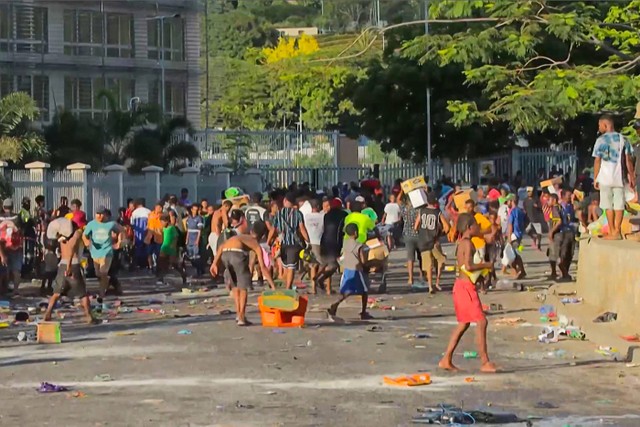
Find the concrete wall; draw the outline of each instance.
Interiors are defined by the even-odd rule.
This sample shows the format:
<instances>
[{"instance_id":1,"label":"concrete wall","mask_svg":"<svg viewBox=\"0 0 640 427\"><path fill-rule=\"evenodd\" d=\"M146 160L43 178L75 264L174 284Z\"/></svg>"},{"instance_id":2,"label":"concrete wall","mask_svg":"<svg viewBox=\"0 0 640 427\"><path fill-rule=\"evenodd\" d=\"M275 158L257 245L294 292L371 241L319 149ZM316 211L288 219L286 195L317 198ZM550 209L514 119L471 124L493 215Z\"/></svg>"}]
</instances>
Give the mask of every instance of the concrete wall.
<instances>
[{"instance_id":1,"label":"concrete wall","mask_svg":"<svg viewBox=\"0 0 640 427\"><path fill-rule=\"evenodd\" d=\"M640 243L629 241L607 241L600 239L594 238L580 242L578 269L578 296L583 297L586 303L596 308L601 312L609 311L618 313L618 321L629 324L633 321L636 325L640 320Z\"/></svg>"}]
</instances>

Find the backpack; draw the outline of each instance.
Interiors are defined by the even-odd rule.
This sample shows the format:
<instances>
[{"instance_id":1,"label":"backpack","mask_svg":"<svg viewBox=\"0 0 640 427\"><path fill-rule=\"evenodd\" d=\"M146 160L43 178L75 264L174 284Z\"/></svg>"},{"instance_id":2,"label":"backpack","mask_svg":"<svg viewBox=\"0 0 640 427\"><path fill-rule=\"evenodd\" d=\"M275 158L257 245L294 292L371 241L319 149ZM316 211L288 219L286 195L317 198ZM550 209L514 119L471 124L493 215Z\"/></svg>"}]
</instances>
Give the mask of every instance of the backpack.
<instances>
[{"instance_id":1,"label":"backpack","mask_svg":"<svg viewBox=\"0 0 640 427\"><path fill-rule=\"evenodd\" d=\"M0 242L4 243L4 247L9 250L14 250L18 249L22 247L23 239L22 231L20 229L13 220L9 219L10 220L5 220L0 223Z\"/></svg>"}]
</instances>

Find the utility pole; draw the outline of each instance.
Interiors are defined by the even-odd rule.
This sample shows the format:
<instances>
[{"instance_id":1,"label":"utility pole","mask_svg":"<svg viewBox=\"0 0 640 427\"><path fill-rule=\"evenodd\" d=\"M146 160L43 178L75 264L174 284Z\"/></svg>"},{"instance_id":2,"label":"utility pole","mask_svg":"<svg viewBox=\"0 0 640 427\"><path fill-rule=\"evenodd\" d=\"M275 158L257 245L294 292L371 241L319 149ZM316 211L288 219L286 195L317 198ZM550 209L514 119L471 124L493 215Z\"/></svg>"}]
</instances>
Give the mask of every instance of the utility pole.
<instances>
[{"instance_id":1,"label":"utility pole","mask_svg":"<svg viewBox=\"0 0 640 427\"><path fill-rule=\"evenodd\" d=\"M432 167L432 152L431 154L432 147L431 116L431 91L429 86L426 90L427 118L427 171L429 175L429 179L434 183L434 178L432 175L433 170ZM429 35L429 27L428 23L429 17L429 0L424 0L425 16L425 35Z\"/></svg>"}]
</instances>

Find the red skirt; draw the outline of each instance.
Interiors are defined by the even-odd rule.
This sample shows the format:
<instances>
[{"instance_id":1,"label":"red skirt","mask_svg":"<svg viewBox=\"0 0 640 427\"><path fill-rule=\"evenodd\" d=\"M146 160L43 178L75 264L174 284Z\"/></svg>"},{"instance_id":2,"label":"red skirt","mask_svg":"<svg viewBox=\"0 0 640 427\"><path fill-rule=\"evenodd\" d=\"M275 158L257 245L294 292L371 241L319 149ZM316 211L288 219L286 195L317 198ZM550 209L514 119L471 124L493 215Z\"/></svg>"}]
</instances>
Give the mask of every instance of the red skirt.
<instances>
[{"instance_id":1,"label":"red skirt","mask_svg":"<svg viewBox=\"0 0 640 427\"><path fill-rule=\"evenodd\" d=\"M485 315L483 311L481 302L478 295L475 285L466 278L456 278L453 289L453 295L454 305L457 321L460 323L476 323L485 319Z\"/></svg>"}]
</instances>

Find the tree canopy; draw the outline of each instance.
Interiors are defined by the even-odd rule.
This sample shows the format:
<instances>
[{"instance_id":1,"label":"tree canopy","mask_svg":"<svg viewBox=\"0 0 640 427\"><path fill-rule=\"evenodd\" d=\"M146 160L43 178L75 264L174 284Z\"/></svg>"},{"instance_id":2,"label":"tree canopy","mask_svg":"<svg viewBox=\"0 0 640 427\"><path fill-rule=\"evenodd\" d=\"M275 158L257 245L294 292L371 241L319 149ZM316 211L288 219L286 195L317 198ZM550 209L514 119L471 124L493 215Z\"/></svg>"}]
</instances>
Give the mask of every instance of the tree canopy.
<instances>
[{"instance_id":1,"label":"tree canopy","mask_svg":"<svg viewBox=\"0 0 640 427\"><path fill-rule=\"evenodd\" d=\"M38 116L39 112L38 108L34 100L30 96L23 92L14 92L0 99L0 160L16 163L24 163L35 158L45 156L48 154L46 145L38 133L31 129L31 122Z\"/></svg>"},{"instance_id":2,"label":"tree canopy","mask_svg":"<svg viewBox=\"0 0 640 427\"><path fill-rule=\"evenodd\" d=\"M636 73L640 58L638 26L640 19L640 1L598 2L535 0L512 1L504 0L459 2L448 0L433 1L430 13L435 21L451 22L448 33L417 37L404 45L403 54L407 57L444 66L458 64L464 68L465 83L470 87L480 87L490 103L482 107L475 102L456 99L449 101L448 109L453 113L451 121L458 127L473 123L493 124L499 122L507 123L516 132L525 134L561 128L569 120L575 119L584 113L592 113L605 110L616 111L631 111L635 105L640 81Z\"/></svg>"}]
</instances>

